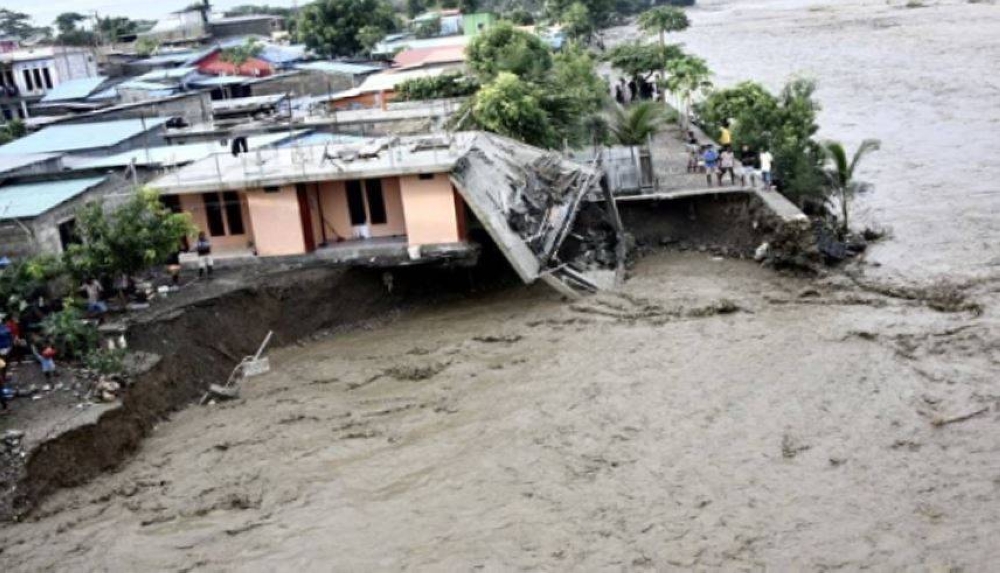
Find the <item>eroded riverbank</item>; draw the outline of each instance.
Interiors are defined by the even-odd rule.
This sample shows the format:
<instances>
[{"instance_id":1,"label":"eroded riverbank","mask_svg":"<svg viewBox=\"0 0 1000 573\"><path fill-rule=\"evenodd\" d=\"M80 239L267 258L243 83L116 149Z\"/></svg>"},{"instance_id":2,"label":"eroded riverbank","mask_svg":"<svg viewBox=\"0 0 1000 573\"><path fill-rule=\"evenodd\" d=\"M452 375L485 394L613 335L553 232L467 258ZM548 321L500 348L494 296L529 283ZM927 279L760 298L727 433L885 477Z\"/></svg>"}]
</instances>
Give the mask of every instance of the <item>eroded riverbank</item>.
<instances>
[{"instance_id":1,"label":"eroded riverbank","mask_svg":"<svg viewBox=\"0 0 1000 573\"><path fill-rule=\"evenodd\" d=\"M940 313L924 304L858 289L842 278L813 281L781 277L750 263L675 252L642 259L623 291L564 305L543 289L505 292L403 317L389 329L344 334L274 355L275 372L251 383L238 403L185 410L158 428L134 460L116 474L51 497L29 522L0 530L5 570L378 570L408 568L569 569L724 567L957 566L978 569L995 560L1000 459L994 431L998 417L991 373L998 360L997 330L988 313ZM987 411L968 420L934 426L985 407ZM989 297L990 285L979 285L975 295Z\"/></svg>"}]
</instances>

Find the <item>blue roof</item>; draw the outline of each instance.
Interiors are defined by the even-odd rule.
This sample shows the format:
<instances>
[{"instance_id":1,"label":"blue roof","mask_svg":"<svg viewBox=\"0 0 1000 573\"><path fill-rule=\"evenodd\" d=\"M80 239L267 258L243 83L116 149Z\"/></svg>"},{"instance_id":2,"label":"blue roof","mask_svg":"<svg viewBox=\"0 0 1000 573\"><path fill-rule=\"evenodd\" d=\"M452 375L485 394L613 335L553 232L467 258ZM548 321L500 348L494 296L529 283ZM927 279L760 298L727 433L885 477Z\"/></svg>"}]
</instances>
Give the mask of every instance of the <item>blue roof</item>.
<instances>
[{"instance_id":1,"label":"blue roof","mask_svg":"<svg viewBox=\"0 0 1000 573\"><path fill-rule=\"evenodd\" d=\"M203 87L210 86L219 86L245 83L254 78L250 78L243 76L200 76L189 81L188 83L193 86Z\"/></svg>"},{"instance_id":2,"label":"blue roof","mask_svg":"<svg viewBox=\"0 0 1000 573\"><path fill-rule=\"evenodd\" d=\"M300 137L277 143L275 146L281 148L285 147L321 145L329 143L334 144L344 144L355 143L366 140L366 138L358 136L342 134L320 133L311 133Z\"/></svg>"},{"instance_id":3,"label":"blue roof","mask_svg":"<svg viewBox=\"0 0 1000 573\"><path fill-rule=\"evenodd\" d=\"M59 101L82 99L88 97L102 85L108 78L104 76L95 76L93 77L76 79L63 82L57 85L42 98L41 102L45 103Z\"/></svg>"},{"instance_id":4,"label":"blue roof","mask_svg":"<svg viewBox=\"0 0 1000 573\"><path fill-rule=\"evenodd\" d=\"M91 149L99 149L109 147L167 123L168 118L151 118L145 120L133 119L70 125L53 125L0 147L0 155L18 155L39 153L81 151Z\"/></svg>"},{"instance_id":5,"label":"blue roof","mask_svg":"<svg viewBox=\"0 0 1000 573\"><path fill-rule=\"evenodd\" d=\"M330 61L315 61L298 64L294 66L298 69L321 72L331 74L354 75L362 75L376 72L382 69L380 66Z\"/></svg>"},{"instance_id":6,"label":"blue roof","mask_svg":"<svg viewBox=\"0 0 1000 573\"><path fill-rule=\"evenodd\" d=\"M179 80L198 71L196 67L180 67L157 70L152 70L134 79L141 82L147 82L163 80Z\"/></svg>"},{"instance_id":7,"label":"blue roof","mask_svg":"<svg viewBox=\"0 0 1000 573\"><path fill-rule=\"evenodd\" d=\"M143 166L175 166L193 162L217 153L230 151L227 145L220 145L218 141L178 145L158 146L145 149L136 149L114 155L97 157L82 161L75 166L78 169L111 168L127 166L132 163ZM290 132L281 132L247 136L248 149L256 149L280 146L283 142L292 140L308 132L305 130L297 130Z\"/></svg>"},{"instance_id":8,"label":"blue roof","mask_svg":"<svg viewBox=\"0 0 1000 573\"><path fill-rule=\"evenodd\" d=\"M121 89L125 89L151 91L160 90L169 92L175 89L174 86L158 83L133 79L117 85L116 88Z\"/></svg>"},{"instance_id":9,"label":"blue roof","mask_svg":"<svg viewBox=\"0 0 1000 573\"><path fill-rule=\"evenodd\" d=\"M307 48L303 45L288 45L288 46L273 44L264 44L258 56L262 60L275 64L285 64L298 61L305 59Z\"/></svg>"},{"instance_id":10,"label":"blue roof","mask_svg":"<svg viewBox=\"0 0 1000 573\"><path fill-rule=\"evenodd\" d=\"M40 215L64 202L77 196L104 181L105 177L96 177L4 186L0 186L0 219L30 218Z\"/></svg>"},{"instance_id":11,"label":"blue roof","mask_svg":"<svg viewBox=\"0 0 1000 573\"><path fill-rule=\"evenodd\" d=\"M171 64L185 64L198 55L206 52L203 50L187 50L183 51L161 54L137 61L136 64L153 67Z\"/></svg>"}]
</instances>

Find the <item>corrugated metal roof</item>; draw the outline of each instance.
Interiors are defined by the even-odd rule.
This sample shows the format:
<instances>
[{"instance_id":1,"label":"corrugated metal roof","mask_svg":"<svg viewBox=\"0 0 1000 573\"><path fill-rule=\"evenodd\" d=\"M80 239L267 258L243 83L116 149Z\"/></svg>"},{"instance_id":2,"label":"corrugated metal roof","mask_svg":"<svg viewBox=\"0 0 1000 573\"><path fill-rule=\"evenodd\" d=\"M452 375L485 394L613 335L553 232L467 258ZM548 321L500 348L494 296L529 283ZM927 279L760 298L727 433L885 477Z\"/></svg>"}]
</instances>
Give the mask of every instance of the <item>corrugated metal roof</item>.
<instances>
[{"instance_id":1,"label":"corrugated metal roof","mask_svg":"<svg viewBox=\"0 0 1000 573\"><path fill-rule=\"evenodd\" d=\"M30 218L35 217L82 193L104 181L105 177L96 177L17 185L4 186L0 187L0 219Z\"/></svg>"},{"instance_id":2,"label":"corrugated metal roof","mask_svg":"<svg viewBox=\"0 0 1000 573\"><path fill-rule=\"evenodd\" d=\"M37 153L80 151L90 149L99 149L111 146L162 125L170 118L151 118L146 120L132 119L82 124L51 126L0 147L0 155L19 155Z\"/></svg>"},{"instance_id":3,"label":"corrugated metal roof","mask_svg":"<svg viewBox=\"0 0 1000 573\"><path fill-rule=\"evenodd\" d=\"M151 91L161 90L170 91L176 89L172 86L160 83L137 80L130 80L117 85L117 89L125 89Z\"/></svg>"},{"instance_id":4,"label":"corrugated metal roof","mask_svg":"<svg viewBox=\"0 0 1000 573\"><path fill-rule=\"evenodd\" d=\"M157 70L153 70L135 78L136 81L145 82L153 82L163 80L179 80L198 71L196 67L180 67Z\"/></svg>"},{"instance_id":5,"label":"corrugated metal roof","mask_svg":"<svg viewBox=\"0 0 1000 573\"><path fill-rule=\"evenodd\" d=\"M303 70L314 71L331 74L352 75L362 75L376 72L383 68L379 66L330 61L316 61L297 64L295 67Z\"/></svg>"},{"instance_id":6,"label":"corrugated metal roof","mask_svg":"<svg viewBox=\"0 0 1000 573\"><path fill-rule=\"evenodd\" d=\"M133 162L140 166L158 166L163 167L179 165L193 162L217 153L230 151L228 146L213 142L152 147L147 150L138 149L110 156L78 161L74 166L77 169L92 169L124 167ZM252 150L271 146L294 140L308 132L308 130L294 130L296 131L251 136L247 137L248 148Z\"/></svg>"},{"instance_id":7,"label":"corrugated metal roof","mask_svg":"<svg viewBox=\"0 0 1000 573\"><path fill-rule=\"evenodd\" d=\"M250 78L242 76L202 76L188 82L190 85L198 87L224 86L225 85L242 84L248 82Z\"/></svg>"},{"instance_id":8,"label":"corrugated metal roof","mask_svg":"<svg viewBox=\"0 0 1000 573\"><path fill-rule=\"evenodd\" d=\"M193 56L199 52L188 50L171 53L161 54L137 61L136 64L148 66L155 66L174 63L181 64L187 61Z\"/></svg>"},{"instance_id":9,"label":"corrugated metal roof","mask_svg":"<svg viewBox=\"0 0 1000 573\"><path fill-rule=\"evenodd\" d=\"M41 102L45 103L86 98L99 88L108 78L104 76L96 76L92 77L76 79L62 82L56 86L51 90L42 98Z\"/></svg>"},{"instance_id":10,"label":"corrugated metal roof","mask_svg":"<svg viewBox=\"0 0 1000 573\"><path fill-rule=\"evenodd\" d=\"M57 154L38 153L38 154L15 155L5 156L0 156L0 173L5 173L27 167L37 163L43 162L58 156Z\"/></svg>"},{"instance_id":11,"label":"corrugated metal roof","mask_svg":"<svg viewBox=\"0 0 1000 573\"><path fill-rule=\"evenodd\" d=\"M286 46L267 43L263 45L258 57L263 60L275 64L285 64L302 60L306 57L307 47L303 45L290 45Z\"/></svg>"}]
</instances>

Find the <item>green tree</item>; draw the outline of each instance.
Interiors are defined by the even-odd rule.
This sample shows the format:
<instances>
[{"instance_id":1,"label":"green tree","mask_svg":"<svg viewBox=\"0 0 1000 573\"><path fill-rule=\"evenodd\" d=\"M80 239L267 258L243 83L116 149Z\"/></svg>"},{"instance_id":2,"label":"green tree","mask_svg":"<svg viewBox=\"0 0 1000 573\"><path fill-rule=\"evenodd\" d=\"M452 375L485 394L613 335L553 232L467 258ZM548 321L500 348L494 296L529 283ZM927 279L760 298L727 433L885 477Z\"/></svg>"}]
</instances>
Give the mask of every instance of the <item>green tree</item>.
<instances>
[{"instance_id":1,"label":"green tree","mask_svg":"<svg viewBox=\"0 0 1000 573\"><path fill-rule=\"evenodd\" d=\"M846 235L849 231L849 205L853 200L855 196L870 189L870 184L860 181L855 178L856 171L861 160L870 153L880 148L880 141L873 139L869 139L862 142L850 159L845 149L841 143L834 141L825 142L822 146L826 157L826 166L824 171L830 191L837 199L841 210L840 223L840 230L842 235Z\"/></svg>"},{"instance_id":2,"label":"green tree","mask_svg":"<svg viewBox=\"0 0 1000 573\"><path fill-rule=\"evenodd\" d=\"M666 46L666 34L670 32L682 31L688 28L690 24L688 17L681 9L670 6L660 6L647 11L640 15L638 21L640 28L647 32L659 34L659 42L661 46Z\"/></svg>"},{"instance_id":3,"label":"green tree","mask_svg":"<svg viewBox=\"0 0 1000 573\"><path fill-rule=\"evenodd\" d=\"M246 63L260 54L264 46L253 37L248 37L244 44L238 45L223 49L220 54L220 60L234 66L238 75L242 66Z\"/></svg>"},{"instance_id":4,"label":"green tree","mask_svg":"<svg viewBox=\"0 0 1000 573\"><path fill-rule=\"evenodd\" d=\"M126 17L109 17L111 16L98 19L98 30L103 38L111 42L116 42L121 41L121 38L134 35L138 32L140 24L138 21L134 21Z\"/></svg>"},{"instance_id":5,"label":"green tree","mask_svg":"<svg viewBox=\"0 0 1000 573\"><path fill-rule=\"evenodd\" d=\"M695 56L687 55L671 60L667 64L666 68L668 75L662 83L662 87L679 96L684 106L681 112L682 126L687 127L690 115L692 98L697 93L709 90L712 86L710 79L712 74L705 61Z\"/></svg>"},{"instance_id":6,"label":"green tree","mask_svg":"<svg viewBox=\"0 0 1000 573\"><path fill-rule=\"evenodd\" d=\"M360 54L374 45L372 38L376 32L380 36L395 31L398 25L394 10L386 0L318 0L303 7L299 20L297 32L298 38L310 48L325 57L352 56Z\"/></svg>"},{"instance_id":7,"label":"green tree","mask_svg":"<svg viewBox=\"0 0 1000 573\"><path fill-rule=\"evenodd\" d=\"M66 12L58 15L55 20L58 33L57 40L61 44L73 46L78 46L93 45L97 44L97 35L92 32L78 28L77 25L81 22L86 21L87 17L82 14L74 12Z\"/></svg>"},{"instance_id":8,"label":"green tree","mask_svg":"<svg viewBox=\"0 0 1000 573\"><path fill-rule=\"evenodd\" d=\"M31 36L37 29L31 23L31 16L25 13L13 11L5 8L0 8L0 34L21 39L25 39Z\"/></svg>"},{"instance_id":9,"label":"green tree","mask_svg":"<svg viewBox=\"0 0 1000 573\"><path fill-rule=\"evenodd\" d=\"M561 21L567 34L572 39L583 42L589 42L594 30L594 24L591 16L589 10L586 5L578 1L570 5L561 17Z\"/></svg>"},{"instance_id":10,"label":"green tree","mask_svg":"<svg viewBox=\"0 0 1000 573\"><path fill-rule=\"evenodd\" d=\"M545 3L545 10L551 20L556 21L560 21L573 4L579 2L585 7L590 20L590 24L591 28L595 29L607 26L611 21L611 17L614 12L614 4L613 0L547 0Z\"/></svg>"},{"instance_id":11,"label":"green tree","mask_svg":"<svg viewBox=\"0 0 1000 573\"><path fill-rule=\"evenodd\" d=\"M630 78L642 76L647 77L656 71L665 69L671 61L681 58L685 55L679 46L670 44L663 46L656 44L645 43L637 39L636 41L620 44L609 50L605 56L605 60L609 62L613 67L623 72Z\"/></svg>"},{"instance_id":12,"label":"green tree","mask_svg":"<svg viewBox=\"0 0 1000 573\"><path fill-rule=\"evenodd\" d=\"M558 138L550 123L536 87L511 72L502 71L487 85L480 90L472 106L472 113L476 124L488 131L513 138L534 145L544 147L555 147L558 143Z\"/></svg>"},{"instance_id":13,"label":"green tree","mask_svg":"<svg viewBox=\"0 0 1000 573\"><path fill-rule=\"evenodd\" d=\"M0 126L0 145L6 144L27 134L27 128L24 122L19 119L13 119Z\"/></svg>"},{"instance_id":14,"label":"green tree","mask_svg":"<svg viewBox=\"0 0 1000 573\"><path fill-rule=\"evenodd\" d=\"M55 20L56 27L60 35L62 35L73 32L77 30L77 24L86 20L86 16L80 13L74 12L66 12L58 15Z\"/></svg>"},{"instance_id":15,"label":"green tree","mask_svg":"<svg viewBox=\"0 0 1000 573\"><path fill-rule=\"evenodd\" d=\"M101 202L88 203L77 212L77 234L81 243L70 245L65 255L66 266L78 278L103 275L114 276L121 274L132 276L154 265L159 264L177 249L182 238L193 234L196 230L187 214L174 214L161 202L156 192L141 190L122 205L108 211Z\"/></svg>"},{"instance_id":16,"label":"green tree","mask_svg":"<svg viewBox=\"0 0 1000 573\"><path fill-rule=\"evenodd\" d=\"M406 0L406 11L407 17L411 19L423 13L425 9L425 5L423 0Z\"/></svg>"},{"instance_id":17,"label":"green tree","mask_svg":"<svg viewBox=\"0 0 1000 573\"><path fill-rule=\"evenodd\" d=\"M516 29L508 22L502 22L478 35L467 46L467 64L481 82L489 82L500 73L509 72L531 82L539 82L544 80L552 66L551 49L535 35Z\"/></svg>"},{"instance_id":18,"label":"green tree","mask_svg":"<svg viewBox=\"0 0 1000 573\"><path fill-rule=\"evenodd\" d=\"M523 8L515 8L504 15L504 19L509 21L515 25L520 26L535 25L535 19L533 14L529 11Z\"/></svg>"},{"instance_id":19,"label":"green tree","mask_svg":"<svg viewBox=\"0 0 1000 573\"><path fill-rule=\"evenodd\" d=\"M455 72L432 77L413 78L397 85L395 89L395 98L401 101L415 101L446 98L464 97L474 94L479 88L478 84L473 80Z\"/></svg>"},{"instance_id":20,"label":"green tree","mask_svg":"<svg viewBox=\"0 0 1000 573\"><path fill-rule=\"evenodd\" d=\"M148 37L142 37L137 40L134 47L138 56L147 57L157 52L159 48L159 42L152 38Z\"/></svg>"},{"instance_id":21,"label":"green tree","mask_svg":"<svg viewBox=\"0 0 1000 573\"><path fill-rule=\"evenodd\" d=\"M419 22L415 27L414 32L417 38L429 38L439 36L441 32L441 18L430 18Z\"/></svg>"},{"instance_id":22,"label":"green tree","mask_svg":"<svg viewBox=\"0 0 1000 573\"><path fill-rule=\"evenodd\" d=\"M610 130L615 142L620 145L632 146L645 145L649 139L661 130L666 120L666 115L663 107L655 102L643 101L624 109L617 106L613 109Z\"/></svg>"}]
</instances>

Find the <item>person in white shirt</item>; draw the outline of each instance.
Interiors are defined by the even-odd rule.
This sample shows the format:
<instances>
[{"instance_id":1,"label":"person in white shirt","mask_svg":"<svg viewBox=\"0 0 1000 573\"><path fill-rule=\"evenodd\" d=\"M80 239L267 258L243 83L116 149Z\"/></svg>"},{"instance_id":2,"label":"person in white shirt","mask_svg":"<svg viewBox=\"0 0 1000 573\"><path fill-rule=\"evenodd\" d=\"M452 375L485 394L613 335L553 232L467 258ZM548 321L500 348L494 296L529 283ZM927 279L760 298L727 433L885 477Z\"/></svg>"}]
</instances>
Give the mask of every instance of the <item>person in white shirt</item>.
<instances>
[{"instance_id":1,"label":"person in white shirt","mask_svg":"<svg viewBox=\"0 0 1000 573\"><path fill-rule=\"evenodd\" d=\"M766 189L770 189L772 182L772 165L774 160L773 155L766 149L760 153L759 160L762 180Z\"/></svg>"}]
</instances>

